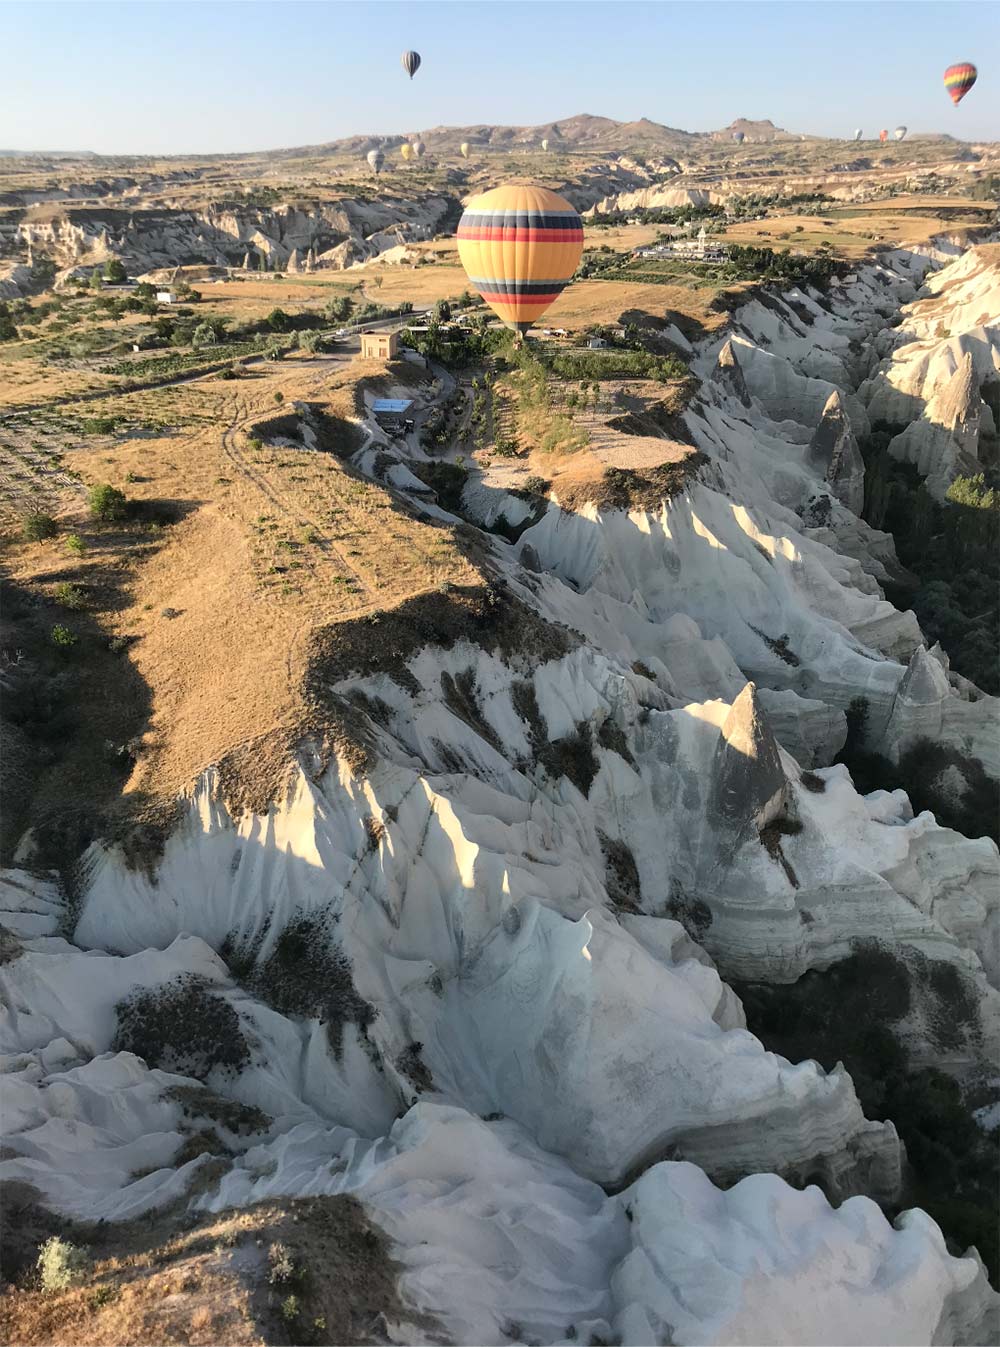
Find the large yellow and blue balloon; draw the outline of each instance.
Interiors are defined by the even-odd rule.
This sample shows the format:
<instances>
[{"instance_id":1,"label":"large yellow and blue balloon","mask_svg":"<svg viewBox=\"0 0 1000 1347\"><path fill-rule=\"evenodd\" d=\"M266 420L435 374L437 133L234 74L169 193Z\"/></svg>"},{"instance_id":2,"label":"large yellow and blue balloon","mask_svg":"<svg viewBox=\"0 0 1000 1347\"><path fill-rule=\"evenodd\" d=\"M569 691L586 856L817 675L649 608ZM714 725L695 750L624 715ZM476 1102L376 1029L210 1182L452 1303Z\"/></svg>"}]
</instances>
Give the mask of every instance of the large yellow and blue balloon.
<instances>
[{"instance_id":1,"label":"large yellow and blue balloon","mask_svg":"<svg viewBox=\"0 0 1000 1347\"><path fill-rule=\"evenodd\" d=\"M948 67L944 73L944 81L946 89L954 104L957 105L971 89L976 82L978 74L976 66L968 62L963 62Z\"/></svg>"},{"instance_id":2,"label":"large yellow and blue balloon","mask_svg":"<svg viewBox=\"0 0 1000 1347\"><path fill-rule=\"evenodd\" d=\"M583 250L583 226L579 214L567 201L548 189L524 185L500 186L469 201L456 233L459 256L471 284L507 325L522 335L543 315L572 278Z\"/></svg>"}]
</instances>

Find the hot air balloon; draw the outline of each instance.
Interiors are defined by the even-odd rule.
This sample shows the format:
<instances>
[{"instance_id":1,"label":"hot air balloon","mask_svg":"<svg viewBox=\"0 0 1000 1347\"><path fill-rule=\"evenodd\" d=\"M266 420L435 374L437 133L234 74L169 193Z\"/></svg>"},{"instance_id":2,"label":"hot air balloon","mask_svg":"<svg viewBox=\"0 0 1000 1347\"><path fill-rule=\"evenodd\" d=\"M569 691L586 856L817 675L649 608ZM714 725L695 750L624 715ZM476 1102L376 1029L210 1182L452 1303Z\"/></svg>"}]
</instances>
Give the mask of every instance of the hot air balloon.
<instances>
[{"instance_id":1,"label":"hot air balloon","mask_svg":"<svg viewBox=\"0 0 1000 1347\"><path fill-rule=\"evenodd\" d=\"M400 147L400 152L404 161L409 162L414 156L414 150L413 145L409 142L404 142Z\"/></svg>"},{"instance_id":2,"label":"hot air balloon","mask_svg":"<svg viewBox=\"0 0 1000 1347\"><path fill-rule=\"evenodd\" d=\"M948 67L944 73L944 81L947 92L956 106L971 89L977 80L977 70L974 64L963 62Z\"/></svg>"},{"instance_id":3,"label":"hot air balloon","mask_svg":"<svg viewBox=\"0 0 1000 1347\"><path fill-rule=\"evenodd\" d=\"M855 130L853 138L855 142L859 142L862 138L863 133L861 127Z\"/></svg>"},{"instance_id":4,"label":"hot air balloon","mask_svg":"<svg viewBox=\"0 0 1000 1347\"><path fill-rule=\"evenodd\" d=\"M367 162L376 175L382 170L385 162L385 156L381 149L376 148L368 152L367 156Z\"/></svg>"},{"instance_id":5,"label":"hot air balloon","mask_svg":"<svg viewBox=\"0 0 1000 1347\"><path fill-rule=\"evenodd\" d=\"M741 131L736 131L732 133L732 139L738 144L742 144L745 139L745 133Z\"/></svg>"},{"instance_id":6,"label":"hot air balloon","mask_svg":"<svg viewBox=\"0 0 1000 1347\"><path fill-rule=\"evenodd\" d=\"M421 64L421 57L416 51L410 50L403 53L401 59L402 66L409 76L411 81Z\"/></svg>"},{"instance_id":7,"label":"hot air balloon","mask_svg":"<svg viewBox=\"0 0 1000 1347\"><path fill-rule=\"evenodd\" d=\"M887 129L882 129L879 133L879 141L884 144L888 139L888 133Z\"/></svg>"},{"instance_id":8,"label":"hot air balloon","mask_svg":"<svg viewBox=\"0 0 1000 1347\"><path fill-rule=\"evenodd\" d=\"M907 132L907 127L900 125L895 128L893 134L896 141L901 141L904 139Z\"/></svg>"},{"instance_id":9,"label":"hot air balloon","mask_svg":"<svg viewBox=\"0 0 1000 1347\"><path fill-rule=\"evenodd\" d=\"M422 158L426 151L426 146L422 140L419 139L413 143L413 148L415 153L418 158Z\"/></svg>"},{"instance_id":10,"label":"hot air balloon","mask_svg":"<svg viewBox=\"0 0 1000 1347\"><path fill-rule=\"evenodd\" d=\"M470 147L468 142L462 142L460 146L460 152L463 158L469 158Z\"/></svg>"},{"instance_id":11,"label":"hot air balloon","mask_svg":"<svg viewBox=\"0 0 1000 1347\"><path fill-rule=\"evenodd\" d=\"M549 148L550 142L546 137L541 140L541 147L544 152L547 152Z\"/></svg>"},{"instance_id":12,"label":"hot air balloon","mask_svg":"<svg viewBox=\"0 0 1000 1347\"><path fill-rule=\"evenodd\" d=\"M503 185L471 200L460 220L456 236L460 258L470 282L495 312L521 336L549 307L571 279L583 251L583 229L580 216L567 201L547 189L522 185Z\"/></svg>"}]
</instances>

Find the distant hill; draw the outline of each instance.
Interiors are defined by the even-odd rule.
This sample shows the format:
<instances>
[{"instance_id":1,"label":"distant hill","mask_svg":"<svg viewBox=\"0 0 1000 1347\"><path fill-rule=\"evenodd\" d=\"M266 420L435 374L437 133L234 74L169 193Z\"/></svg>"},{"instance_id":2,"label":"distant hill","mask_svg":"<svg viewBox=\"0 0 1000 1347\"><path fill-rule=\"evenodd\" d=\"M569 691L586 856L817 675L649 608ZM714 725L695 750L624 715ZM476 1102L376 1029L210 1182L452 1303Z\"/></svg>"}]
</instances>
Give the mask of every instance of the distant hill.
<instances>
[{"instance_id":1,"label":"distant hill","mask_svg":"<svg viewBox=\"0 0 1000 1347\"><path fill-rule=\"evenodd\" d=\"M632 122L621 122L605 117L583 114L533 126L515 126L480 124L455 127L437 127L419 130L420 136L431 151L454 152L463 141L497 150L538 148L544 138L550 141L552 150L617 153L673 154L708 140L706 133L695 133L667 127L645 118ZM404 134L386 136L360 135L322 144L279 150L274 153L281 157L345 153L358 154L376 145L393 146L418 133L416 128Z\"/></svg>"},{"instance_id":2,"label":"distant hill","mask_svg":"<svg viewBox=\"0 0 1000 1347\"><path fill-rule=\"evenodd\" d=\"M775 125L770 119L757 120L742 118L737 118L726 127L711 134L713 139L730 139L734 133L742 132L748 142L759 143L781 141L795 141L803 138L798 134L789 132ZM822 139L822 137L809 137L809 139Z\"/></svg>"},{"instance_id":3,"label":"distant hill","mask_svg":"<svg viewBox=\"0 0 1000 1347\"><path fill-rule=\"evenodd\" d=\"M16 157L34 159L85 159L98 157L95 151L53 151L31 150L0 149L0 158L9 158Z\"/></svg>"}]
</instances>

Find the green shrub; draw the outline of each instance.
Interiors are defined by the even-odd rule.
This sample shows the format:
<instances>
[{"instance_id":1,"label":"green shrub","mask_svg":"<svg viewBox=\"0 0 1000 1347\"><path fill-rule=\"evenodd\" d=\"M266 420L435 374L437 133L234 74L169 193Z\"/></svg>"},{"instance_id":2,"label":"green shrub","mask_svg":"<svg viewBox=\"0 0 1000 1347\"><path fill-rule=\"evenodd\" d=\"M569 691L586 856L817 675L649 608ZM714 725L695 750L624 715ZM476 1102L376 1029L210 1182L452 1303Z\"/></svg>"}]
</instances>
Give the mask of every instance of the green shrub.
<instances>
[{"instance_id":1,"label":"green shrub","mask_svg":"<svg viewBox=\"0 0 1000 1347\"><path fill-rule=\"evenodd\" d=\"M54 1235L40 1249L37 1264L42 1291L49 1293L65 1290L84 1279L90 1271L92 1261L86 1251Z\"/></svg>"},{"instance_id":2,"label":"green shrub","mask_svg":"<svg viewBox=\"0 0 1000 1347\"><path fill-rule=\"evenodd\" d=\"M26 540L34 542L41 541L55 536L58 531L58 526L55 519L51 516L43 513L33 513L26 516L22 522L22 534Z\"/></svg>"},{"instance_id":3,"label":"green shrub","mask_svg":"<svg viewBox=\"0 0 1000 1347\"><path fill-rule=\"evenodd\" d=\"M294 1294L290 1294L283 1302L281 1308L282 1315L286 1322L291 1323L298 1318L300 1307L298 1297Z\"/></svg>"},{"instance_id":4,"label":"green shrub","mask_svg":"<svg viewBox=\"0 0 1000 1347\"><path fill-rule=\"evenodd\" d=\"M54 593L56 601L62 606L74 611L78 611L86 608L86 593L80 585L70 582L61 582L56 587Z\"/></svg>"},{"instance_id":5,"label":"green shrub","mask_svg":"<svg viewBox=\"0 0 1000 1347\"><path fill-rule=\"evenodd\" d=\"M56 624L52 627L50 635L51 642L60 649L67 650L73 647L78 642L78 637L68 628L61 624Z\"/></svg>"},{"instance_id":6,"label":"green shrub","mask_svg":"<svg viewBox=\"0 0 1000 1347\"><path fill-rule=\"evenodd\" d=\"M99 484L91 488L88 497L88 503L91 515L102 522L119 521L124 518L127 510L127 501L123 492L108 484Z\"/></svg>"},{"instance_id":7,"label":"green shrub","mask_svg":"<svg viewBox=\"0 0 1000 1347\"><path fill-rule=\"evenodd\" d=\"M65 540L65 546L67 551L74 555L78 556L83 555L86 550L86 545L83 539L77 534L69 534Z\"/></svg>"}]
</instances>

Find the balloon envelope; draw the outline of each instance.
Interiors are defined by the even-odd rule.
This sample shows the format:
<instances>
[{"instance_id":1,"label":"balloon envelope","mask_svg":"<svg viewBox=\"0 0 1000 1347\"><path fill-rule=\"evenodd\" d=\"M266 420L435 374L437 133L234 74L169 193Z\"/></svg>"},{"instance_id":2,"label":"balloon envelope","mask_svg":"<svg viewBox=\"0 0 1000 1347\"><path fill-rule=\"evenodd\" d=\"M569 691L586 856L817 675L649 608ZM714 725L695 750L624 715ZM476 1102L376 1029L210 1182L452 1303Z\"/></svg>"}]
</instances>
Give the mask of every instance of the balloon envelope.
<instances>
[{"instance_id":1,"label":"balloon envelope","mask_svg":"<svg viewBox=\"0 0 1000 1347\"><path fill-rule=\"evenodd\" d=\"M879 139L881 143L885 143L888 138L888 132L885 128L879 131Z\"/></svg>"},{"instance_id":2,"label":"balloon envelope","mask_svg":"<svg viewBox=\"0 0 1000 1347\"><path fill-rule=\"evenodd\" d=\"M745 134L741 131L732 132L732 138L737 144L742 144L745 139Z\"/></svg>"},{"instance_id":3,"label":"balloon envelope","mask_svg":"<svg viewBox=\"0 0 1000 1347\"><path fill-rule=\"evenodd\" d=\"M423 141L418 139L413 145L414 152L418 158L424 157L426 147Z\"/></svg>"},{"instance_id":4,"label":"balloon envelope","mask_svg":"<svg viewBox=\"0 0 1000 1347\"><path fill-rule=\"evenodd\" d=\"M977 69L972 63L962 62L948 67L944 73L944 81L946 89L954 104L957 105L971 89L977 80Z\"/></svg>"},{"instance_id":5,"label":"balloon envelope","mask_svg":"<svg viewBox=\"0 0 1000 1347\"><path fill-rule=\"evenodd\" d=\"M380 172L385 162L385 157L383 152L379 149L373 149L367 155L367 161L369 165L376 174Z\"/></svg>"},{"instance_id":6,"label":"balloon envelope","mask_svg":"<svg viewBox=\"0 0 1000 1347\"><path fill-rule=\"evenodd\" d=\"M854 133L854 140L859 142L862 138L862 128L857 128Z\"/></svg>"},{"instance_id":7,"label":"balloon envelope","mask_svg":"<svg viewBox=\"0 0 1000 1347\"><path fill-rule=\"evenodd\" d=\"M403 53L401 59L402 66L409 76L411 80L421 65L421 57L416 51L410 50Z\"/></svg>"},{"instance_id":8,"label":"balloon envelope","mask_svg":"<svg viewBox=\"0 0 1000 1347\"><path fill-rule=\"evenodd\" d=\"M907 126L899 126L893 131L894 138L898 141L903 140L907 132Z\"/></svg>"},{"instance_id":9,"label":"balloon envelope","mask_svg":"<svg viewBox=\"0 0 1000 1347\"><path fill-rule=\"evenodd\" d=\"M410 160L414 157L414 150L412 144L405 142L400 146L400 152L403 159L408 162Z\"/></svg>"},{"instance_id":10,"label":"balloon envelope","mask_svg":"<svg viewBox=\"0 0 1000 1347\"><path fill-rule=\"evenodd\" d=\"M468 158L470 149L468 142L462 142L460 146L460 152L463 158Z\"/></svg>"},{"instance_id":11,"label":"balloon envelope","mask_svg":"<svg viewBox=\"0 0 1000 1347\"><path fill-rule=\"evenodd\" d=\"M543 151L548 151L550 143L548 139L542 139L541 143L541 147Z\"/></svg>"},{"instance_id":12,"label":"balloon envelope","mask_svg":"<svg viewBox=\"0 0 1000 1347\"><path fill-rule=\"evenodd\" d=\"M461 218L456 235L460 260L473 287L507 324L522 334L546 311L570 281L583 251L583 228L580 216L567 201L547 189L522 185L501 186L471 200Z\"/></svg>"}]
</instances>

